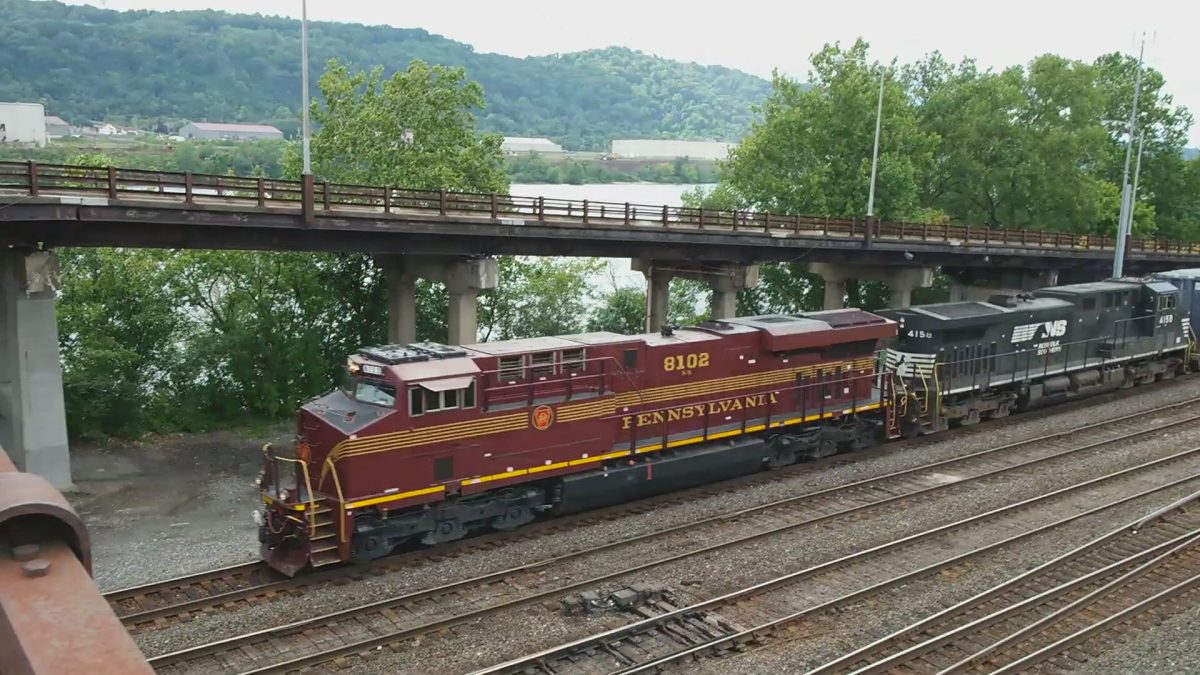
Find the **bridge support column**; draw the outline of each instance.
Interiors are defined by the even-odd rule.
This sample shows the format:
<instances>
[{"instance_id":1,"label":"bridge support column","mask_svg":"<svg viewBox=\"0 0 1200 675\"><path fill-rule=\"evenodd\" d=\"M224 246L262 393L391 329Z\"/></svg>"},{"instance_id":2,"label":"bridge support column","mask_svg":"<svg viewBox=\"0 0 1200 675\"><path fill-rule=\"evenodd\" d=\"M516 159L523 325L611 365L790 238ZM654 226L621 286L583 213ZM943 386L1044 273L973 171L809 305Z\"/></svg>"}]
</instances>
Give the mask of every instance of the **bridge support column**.
<instances>
[{"instance_id":1,"label":"bridge support column","mask_svg":"<svg viewBox=\"0 0 1200 675\"><path fill-rule=\"evenodd\" d=\"M56 316L56 290L59 284L59 265L57 257L51 252L24 253L9 250L0 254L0 442L19 469L45 477L60 490L72 489Z\"/></svg>"},{"instance_id":2,"label":"bridge support column","mask_svg":"<svg viewBox=\"0 0 1200 675\"><path fill-rule=\"evenodd\" d=\"M388 290L388 340L394 343L411 343L416 341L416 324L417 314L415 284L418 278L444 282L447 288L449 297L447 320L449 345L471 344L478 341L477 310L478 291L496 288L498 281L498 265L494 258L464 258L441 256L379 256L377 260L386 275Z\"/></svg>"},{"instance_id":3,"label":"bridge support column","mask_svg":"<svg viewBox=\"0 0 1200 675\"><path fill-rule=\"evenodd\" d=\"M661 330L668 320L669 295L670 283L673 275L669 270L651 267L644 271L647 277L647 297L646 330L650 332L657 332Z\"/></svg>"},{"instance_id":4,"label":"bridge support column","mask_svg":"<svg viewBox=\"0 0 1200 675\"><path fill-rule=\"evenodd\" d=\"M670 280L676 277L700 281L708 285L712 292L710 303L710 317L719 319L736 317L737 308L737 294L742 290L755 287L758 283L758 266L733 263L696 264L638 259L633 259L632 269L643 272L647 280L647 331L659 332L668 320L669 294Z\"/></svg>"},{"instance_id":5,"label":"bridge support column","mask_svg":"<svg viewBox=\"0 0 1200 675\"><path fill-rule=\"evenodd\" d=\"M737 316L737 296L741 290L757 287L759 267L755 265L740 265L730 264L719 266L716 270L703 272L702 278L710 285L712 293L710 304L710 317L714 319L732 318Z\"/></svg>"},{"instance_id":6,"label":"bridge support column","mask_svg":"<svg viewBox=\"0 0 1200 675\"><path fill-rule=\"evenodd\" d=\"M387 285L388 325L388 341L393 344L407 344L416 342L416 324L417 314L415 285L417 276L406 273L399 256L380 256L380 263L384 271Z\"/></svg>"},{"instance_id":7,"label":"bridge support column","mask_svg":"<svg viewBox=\"0 0 1200 675\"><path fill-rule=\"evenodd\" d=\"M847 283L852 280L862 280L881 281L888 285L890 293L889 307L906 307L910 305L912 291L919 287L928 287L933 285L933 269L925 267L890 267L884 266L842 265L830 263L810 263L810 271L821 276L825 286L823 309L827 310L843 308L845 302Z\"/></svg>"},{"instance_id":8,"label":"bridge support column","mask_svg":"<svg viewBox=\"0 0 1200 675\"><path fill-rule=\"evenodd\" d=\"M944 267L943 271L953 280L950 289L950 302L964 302L971 301L986 302L994 295L1012 295L1058 284L1058 272L1054 270L971 268L956 268Z\"/></svg>"},{"instance_id":9,"label":"bridge support column","mask_svg":"<svg viewBox=\"0 0 1200 675\"><path fill-rule=\"evenodd\" d=\"M448 343L454 345L478 343L477 304L478 291L495 288L498 284L498 265L496 259L486 258L484 259L464 259L456 261L447 267L445 281L449 296L448 331Z\"/></svg>"}]
</instances>

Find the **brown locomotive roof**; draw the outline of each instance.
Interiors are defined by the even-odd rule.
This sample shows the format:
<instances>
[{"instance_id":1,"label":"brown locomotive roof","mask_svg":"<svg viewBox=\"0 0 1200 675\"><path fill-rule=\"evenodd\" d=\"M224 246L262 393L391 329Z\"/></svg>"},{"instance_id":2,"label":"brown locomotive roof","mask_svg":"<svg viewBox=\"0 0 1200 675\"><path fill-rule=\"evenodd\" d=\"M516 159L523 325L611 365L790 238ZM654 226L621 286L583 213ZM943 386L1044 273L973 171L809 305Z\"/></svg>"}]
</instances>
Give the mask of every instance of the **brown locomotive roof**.
<instances>
[{"instance_id":1,"label":"brown locomotive roof","mask_svg":"<svg viewBox=\"0 0 1200 675\"><path fill-rule=\"evenodd\" d=\"M562 336L563 339L591 346L637 342L640 338L636 336L629 336L607 331L598 331L586 333Z\"/></svg>"},{"instance_id":2,"label":"brown locomotive roof","mask_svg":"<svg viewBox=\"0 0 1200 675\"><path fill-rule=\"evenodd\" d=\"M719 335L701 331L686 329L678 329L673 331L671 335L664 335L660 333L646 334L641 337L648 346L659 346L671 344L702 342L721 339Z\"/></svg>"},{"instance_id":3,"label":"brown locomotive roof","mask_svg":"<svg viewBox=\"0 0 1200 675\"><path fill-rule=\"evenodd\" d=\"M428 379L458 376L473 375L482 372L472 358L450 358L448 359L435 359L397 364L387 367L399 380L410 383Z\"/></svg>"},{"instance_id":4,"label":"brown locomotive roof","mask_svg":"<svg viewBox=\"0 0 1200 675\"><path fill-rule=\"evenodd\" d=\"M565 349L573 349L578 347L578 343L559 337L546 336L512 340L464 345L464 349L486 356L499 356Z\"/></svg>"},{"instance_id":5,"label":"brown locomotive roof","mask_svg":"<svg viewBox=\"0 0 1200 675\"><path fill-rule=\"evenodd\" d=\"M896 333L895 323L885 318L857 309L849 308L808 313L800 315L764 315L732 319L726 321L757 328L763 332L762 344L767 351L782 352L815 347L828 342L838 343L890 337Z\"/></svg>"}]
</instances>

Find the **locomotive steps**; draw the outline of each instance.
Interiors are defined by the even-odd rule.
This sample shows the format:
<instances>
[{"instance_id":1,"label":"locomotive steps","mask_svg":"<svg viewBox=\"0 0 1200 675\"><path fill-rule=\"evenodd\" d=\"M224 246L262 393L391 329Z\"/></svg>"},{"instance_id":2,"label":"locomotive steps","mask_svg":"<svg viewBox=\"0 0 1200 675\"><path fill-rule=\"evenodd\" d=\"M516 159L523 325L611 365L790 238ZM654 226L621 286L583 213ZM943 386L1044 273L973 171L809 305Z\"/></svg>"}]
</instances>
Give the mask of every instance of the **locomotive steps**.
<instances>
[{"instance_id":1,"label":"locomotive steps","mask_svg":"<svg viewBox=\"0 0 1200 675\"><path fill-rule=\"evenodd\" d=\"M1068 464L1073 457L1113 449L1113 445L1168 431L1197 426L1196 399L1150 411L1157 415L1184 416L1146 429L1144 413L974 454L691 523L648 535L633 537L487 575L284 626L155 657L151 663L164 672L239 672L256 669L270 671L303 667L487 617L498 617L513 608L562 598L565 593L593 589L602 584L636 581L625 576L648 570L661 577L671 565L694 564L712 552L729 549L745 552L750 544L804 528L822 529L925 503L936 496L987 485L1001 486L1025 475L1051 474L1055 466ZM1194 461L1192 453L1129 468L1064 489L1083 490L1096 482L1134 480L1139 473L1158 470L1159 464ZM675 553L658 557L640 548L664 547Z\"/></svg>"}]
</instances>

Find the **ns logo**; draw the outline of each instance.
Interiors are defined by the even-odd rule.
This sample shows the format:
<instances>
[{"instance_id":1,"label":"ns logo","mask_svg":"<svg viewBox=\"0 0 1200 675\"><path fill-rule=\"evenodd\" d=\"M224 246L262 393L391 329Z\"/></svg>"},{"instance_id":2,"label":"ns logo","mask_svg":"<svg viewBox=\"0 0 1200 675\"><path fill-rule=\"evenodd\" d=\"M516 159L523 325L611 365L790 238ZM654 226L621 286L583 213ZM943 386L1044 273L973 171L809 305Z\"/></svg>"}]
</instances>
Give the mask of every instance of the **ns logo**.
<instances>
[{"instance_id":1,"label":"ns logo","mask_svg":"<svg viewBox=\"0 0 1200 675\"><path fill-rule=\"evenodd\" d=\"M1059 320L1027 324L1015 326L1012 333L1012 343L1021 343L1035 338L1038 334L1040 330L1044 329L1044 338L1059 338L1065 335L1067 328L1067 322L1064 318Z\"/></svg>"}]
</instances>

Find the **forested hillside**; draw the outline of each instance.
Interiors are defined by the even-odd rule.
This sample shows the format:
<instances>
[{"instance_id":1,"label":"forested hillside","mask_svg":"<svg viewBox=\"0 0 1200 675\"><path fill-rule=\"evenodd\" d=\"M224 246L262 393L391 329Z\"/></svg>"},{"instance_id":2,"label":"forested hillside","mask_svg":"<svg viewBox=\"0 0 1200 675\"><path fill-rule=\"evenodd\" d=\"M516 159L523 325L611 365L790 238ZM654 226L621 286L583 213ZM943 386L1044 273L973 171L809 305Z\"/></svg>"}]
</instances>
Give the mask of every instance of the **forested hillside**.
<instances>
[{"instance_id":1,"label":"forested hillside","mask_svg":"<svg viewBox=\"0 0 1200 675\"><path fill-rule=\"evenodd\" d=\"M299 104L299 23L292 19L212 12L123 12L29 0L0 0L0 100L43 101L49 112L73 122L109 118L137 118L141 124L175 124L186 119L269 122L294 130ZM751 106L764 100L771 89L768 81L731 69L675 62L620 48L524 59L475 52L470 46L416 29L315 22L310 26L310 55L315 77L331 57L364 69L383 64L388 72L404 69L412 59L466 68L468 77L484 85L488 106L479 116L479 128L511 135L548 136L570 149L602 150L613 137L738 140L753 120Z\"/></svg>"}]
</instances>

